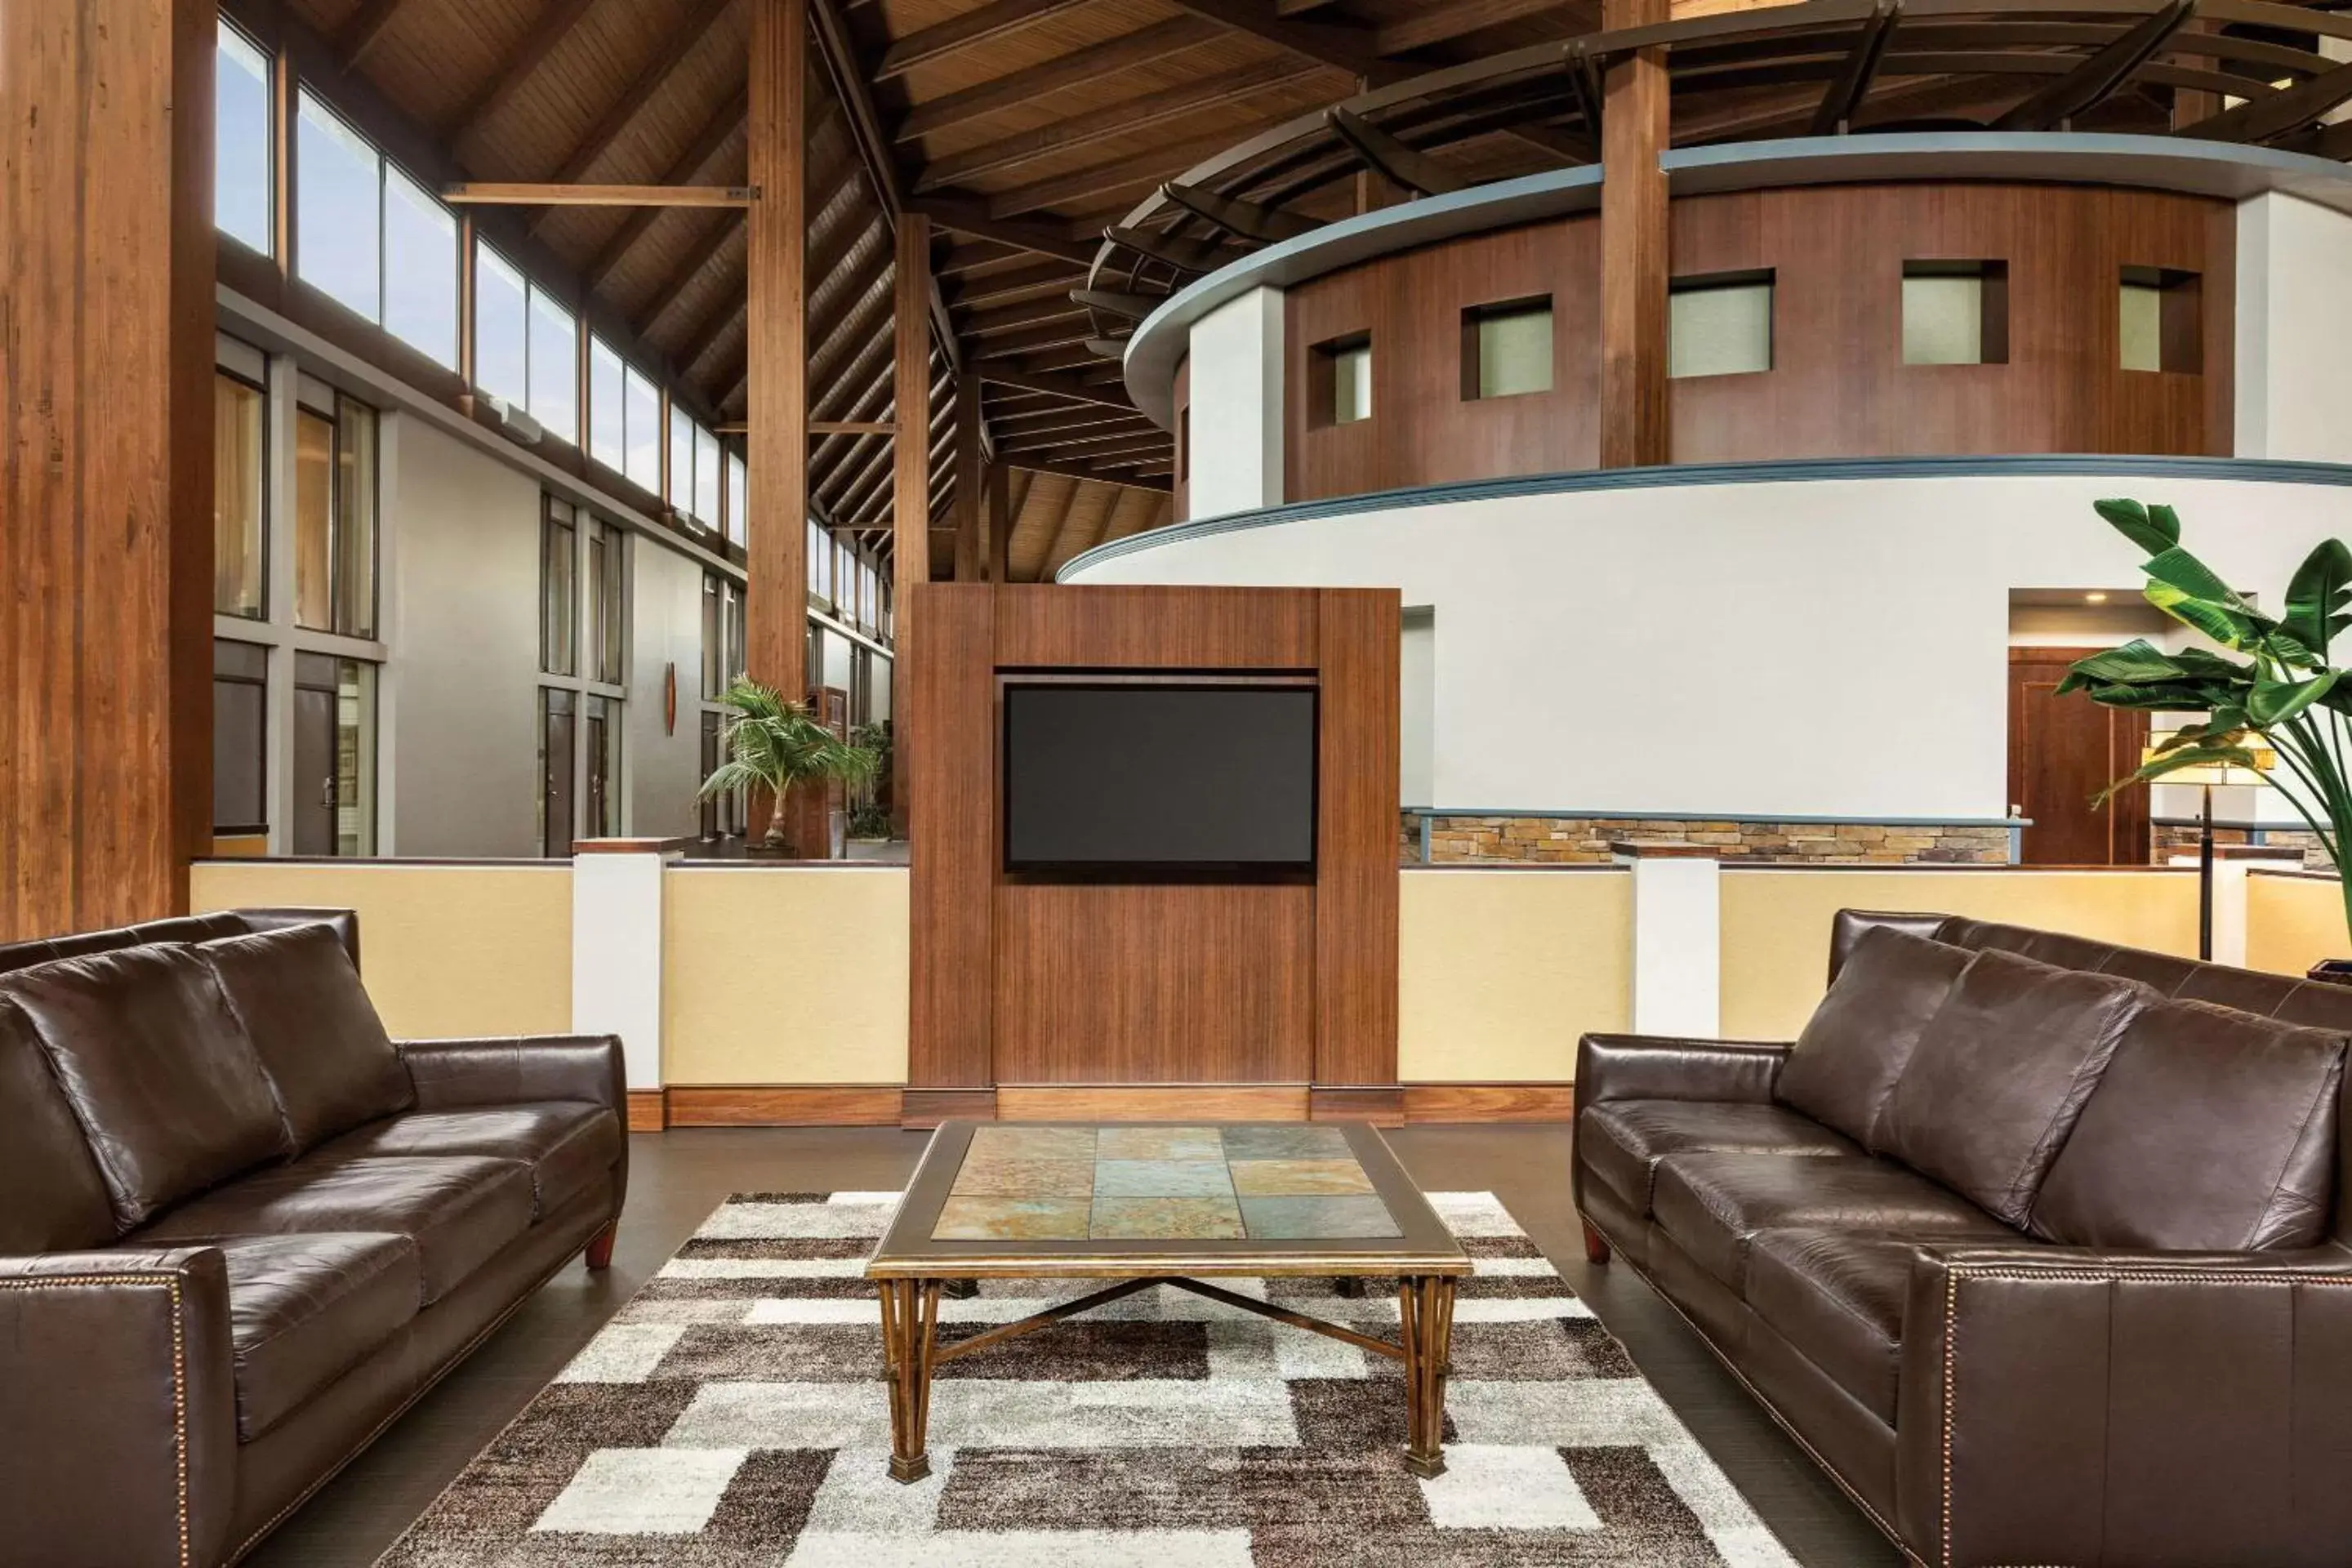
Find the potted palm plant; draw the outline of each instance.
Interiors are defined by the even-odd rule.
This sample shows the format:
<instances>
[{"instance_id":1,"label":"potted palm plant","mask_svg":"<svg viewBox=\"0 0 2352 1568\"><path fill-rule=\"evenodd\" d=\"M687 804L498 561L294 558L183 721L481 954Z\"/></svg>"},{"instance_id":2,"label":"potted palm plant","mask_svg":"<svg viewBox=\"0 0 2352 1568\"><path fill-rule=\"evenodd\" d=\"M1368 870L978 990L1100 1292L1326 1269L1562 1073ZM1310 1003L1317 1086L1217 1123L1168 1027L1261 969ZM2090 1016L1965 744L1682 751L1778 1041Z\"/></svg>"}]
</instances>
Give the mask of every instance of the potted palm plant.
<instances>
[{"instance_id":1,"label":"potted palm plant","mask_svg":"<svg viewBox=\"0 0 2352 1568\"><path fill-rule=\"evenodd\" d=\"M2244 768L2281 792L2319 840L2344 889L2347 934L2352 934L2352 883L2342 877L2342 848L2352 827L2352 784L2347 784L2347 716L2352 716L2352 679L2329 661L2332 640L2352 624L2352 552L2340 538L2322 541L2291 577L2279 616L2267 615L2179 543L2180 522L2173 509L2125 499L2095 502L2097 513L2147 553L2145 597L2151 605L2241 659L2193 646L2168 654L2142 638L2073 663L2057 691L2083 690L2094 701L2111 708L2201 713L2203 718L2166 738L2133 774L2108 786L2099 800L2133 784L2152 783L2181 770L2223 764ZM2352 970L2352 961L2331 960L2314 970L2314 977L2342 979ZM2255 754L2257 741L2278 760L2271 772Z\"/></svg>"},{"instance_id":2,"label":"potted palm plant","mask_svg":"<svg viewBox=\"0 0 2352 1568\"><path fill-rule=\"evenodd\" d=\"M874 777L880 763L875 752L843 740L802 705L786 700L772 687L740 677L721 695L721 703L732 712L726 730L727 757L704 782L700 794L707 798L746 787L765 790L772 796L772 807L765 835L753 852L780 857L790 852L786 801L794 786L861 784Z\"/></svg>"}]
</instances>

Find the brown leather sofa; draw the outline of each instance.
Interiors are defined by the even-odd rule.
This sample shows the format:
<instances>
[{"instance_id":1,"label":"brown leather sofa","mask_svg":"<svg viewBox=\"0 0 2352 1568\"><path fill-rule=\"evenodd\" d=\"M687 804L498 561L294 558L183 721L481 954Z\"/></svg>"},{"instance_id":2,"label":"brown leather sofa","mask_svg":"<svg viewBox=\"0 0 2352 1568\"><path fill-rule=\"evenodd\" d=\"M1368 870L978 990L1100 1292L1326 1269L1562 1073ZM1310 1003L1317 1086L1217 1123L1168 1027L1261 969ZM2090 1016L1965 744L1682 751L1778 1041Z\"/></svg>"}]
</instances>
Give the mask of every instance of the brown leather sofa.
<instances>
[{"instance_id":1,"label":"brown leather sofa","mask_svg":"<svg viewBox=\"0 0 2352 1568\"><path fill-rule=\"evenodd\" d=\"M390 1042L359 983L357 920L350 911L255 909L0 948L0 1564L63 1568L209 1568L238 1559L576 1255L604 1266L626 1188L625 1096L619 1045L612 1037Z\"/></svg>"},{"instance_id":2,"label":"brown leather sofa","mask_svg":"<svg viewBox=\"0 0 2352 1568\"><path fill-rule=\"evenodd\" d=\"M1574 1192L1595 1263L1615 1253L1643 1274L1912 1561L1936 1567L2312 1568L2352 1563L2352 1112L2345 1080L2352 990L1963 918L1842 911L1833 931L1830 992L1794 1045L1595 1036L1580 1043Z\"/></svg>"}]
</instances>

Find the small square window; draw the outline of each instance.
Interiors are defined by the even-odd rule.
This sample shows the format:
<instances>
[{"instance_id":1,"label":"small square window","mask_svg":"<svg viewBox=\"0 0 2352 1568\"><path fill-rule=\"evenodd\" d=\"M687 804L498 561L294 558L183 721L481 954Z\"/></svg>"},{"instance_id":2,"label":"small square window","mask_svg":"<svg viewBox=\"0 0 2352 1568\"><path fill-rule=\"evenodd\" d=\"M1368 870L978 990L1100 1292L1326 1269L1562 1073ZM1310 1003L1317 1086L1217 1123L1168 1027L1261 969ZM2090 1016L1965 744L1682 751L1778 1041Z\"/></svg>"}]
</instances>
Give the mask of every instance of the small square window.
<instances>
[{"instance_id":1,"label":"small square window","mask_svg":"<svg viewBox=\"0 0 2352 1568\"><path fill-rule=\"evenodd\" d=\"M1916 365L1998 363L2007 363L2007 267L2005 261L1916 260L1904 263L1902 287L1904 363Z\"/></svg>"},{"instance_id":2,"label":"small square window","mask_svg":"<svg viewBox=\"0 0 2352 1568\"><path fill-rule=\"evenodd\" d=\"M1767 270L1672 280L1669 296L1669 377L1677 378L1768 372L1772 368L1773 273Z\"/></svg>"},{"instance_id":3,"label":"small square window","mask_svg":"<svg viewBox=\"0 0 2352 1568\"><path fill-rule=\"evenodd\" d=\"M1360 332L1315 344L1309 351L1310 425L1318 427L1355 423L1370 419L1371 409L1371 358L1369 334Z\"/></svg>"},{"instance_id":4,"label":"small square window","mask_svg":"<svg viewBox=\"0 0 2352 1568\"><path fill-rule=\"evenodd\" d=\"M2201 371L2201 310L2200 276L2194 272L2129 265L2122 269L2119 292L2120 366L2125 370L2192 374Z\"/></svg>"},{"instance_id":5,"label":"small square window","mask_svg":"<svg viewBox=\"0 0 2352 1568\"><path fill-rule=\"evenodd\" d=\"M1462 396L1466 400L1496 398L1550 391L1553 385L1553 321L1550 298L1545 297L1474 307L1462 312Z\"/></svg>"}]
</instances>

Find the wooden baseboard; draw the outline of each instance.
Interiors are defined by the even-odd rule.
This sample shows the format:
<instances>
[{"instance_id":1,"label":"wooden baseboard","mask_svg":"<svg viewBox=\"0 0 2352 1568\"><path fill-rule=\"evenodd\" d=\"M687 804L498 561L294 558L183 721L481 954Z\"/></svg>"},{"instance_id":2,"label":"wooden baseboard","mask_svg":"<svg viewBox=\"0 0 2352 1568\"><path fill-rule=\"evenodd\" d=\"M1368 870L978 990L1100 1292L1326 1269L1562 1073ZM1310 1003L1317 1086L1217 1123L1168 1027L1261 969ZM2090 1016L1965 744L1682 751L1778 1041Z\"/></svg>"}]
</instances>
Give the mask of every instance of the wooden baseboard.
<instances>
[{"instance_id":1,"label":"wooden baseboard","mask_svg":"<svg viewBox=\"0 0 2352 1568\"><path fill-rule=\"evenodd\" d=\"M995 1107L1000 1120L1027 1121L1303 1121L1308 1118L1309 1092L1306 1085L1220 1085L1112 1086L999 1086Z\"/></svg>"},{"instance_id":2,"label":"wooden baseboard","mask_svg":"<svg viewBox=\"0 0 2352 1568\"><path fill-rule=\"evenodd\" d=\"M1384 1127L1400 1126L1406 1121L1402 1086L1360 1086L1333 1087L1315 1086L1309 1091L1309 1117L1316 1121L1357 1121Z\"/></svg>"},{"instance_id":3,"label":"wooden baseboard","mask_svg":"<svg viewBox=\"0 0 2352 1568\"><path fill-rule=\"evenodd\" d=\"M897 1085L835 1085L831 1086L674 1086L667 1089L668 1125L675 1127L769 1126L900 1126L903 1092Z\"/></svg>"},{"instance_id":4,"label":"wooden baseboard","mask_svg":"<svg viewBox=\"0 0 2352 1568\"><path fill-rule=\"evenodd\" d=\"M1408 1123L1436 1122L1570 1122L1574 1117L1573 1083L1509 1082L1506 1083L1418 1083L1402 1086L1403 1119Z\"/></svg>"},{"instance_id":5,"label":"wooden baseboard","mask_svg":"<svg viewBox=\"0 0 2352 1568\"><path fill-rule=\"evenodd\" d=\"M656 1089L629 1089L626 1094L626 1110L627 1131L631 1132L660 1132L668 1125L667 1090Z\"/></svg>"},{"instance_id":6,"label":"wooden baseboard","mask_svg":"<svg viewBox=\"0 0 2352 1568\"><path fill-rule=\"evenodd\" d=\"M948 1120L990 1121L998 1118L997 1093L993 1088L908 1088L903 1091L900 1124L908 1129L929 1130Z\"/></svg>"}]
</instances>

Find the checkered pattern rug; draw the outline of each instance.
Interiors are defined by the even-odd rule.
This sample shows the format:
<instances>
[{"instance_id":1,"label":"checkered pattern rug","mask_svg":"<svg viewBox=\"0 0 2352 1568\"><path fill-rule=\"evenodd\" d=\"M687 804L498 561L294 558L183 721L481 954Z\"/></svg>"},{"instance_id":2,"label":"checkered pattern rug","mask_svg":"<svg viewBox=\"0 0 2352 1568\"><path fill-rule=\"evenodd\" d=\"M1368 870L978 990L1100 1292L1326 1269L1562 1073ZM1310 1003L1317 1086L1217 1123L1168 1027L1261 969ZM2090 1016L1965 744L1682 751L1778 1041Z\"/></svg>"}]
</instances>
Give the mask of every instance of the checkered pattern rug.
<instances>
[{"instance_id":1,"label":"checkered pattern rug","mask_svg":"<svg viewBox=\"0 0 2352 1568\"><path fill-rule=\"evenodd\" d=\"M1404 1399L1398 1363L1162 1287L941 1367L933 1390L929 1479L906 1487L886 1478L889 1436L874 1291L858 1274L898 1194L748 1194L730 1199L420 1519L379 1568L1488 1568L1492 1565L1792 1568L1790 1558L1499 1204L1487 1194L1430 1194L1476 1263L1456 1309L1444 1476L1421 1481L1402 1468ZM1386 1281L1346 1296L1329 1281L1243 1281L1235 1287L1377 1332L1394 1332L1398 1308ZM1074 1289L1017 1280L941 1304L943 1340L1028 1314Z\"/></svg>"}]
</instances>

